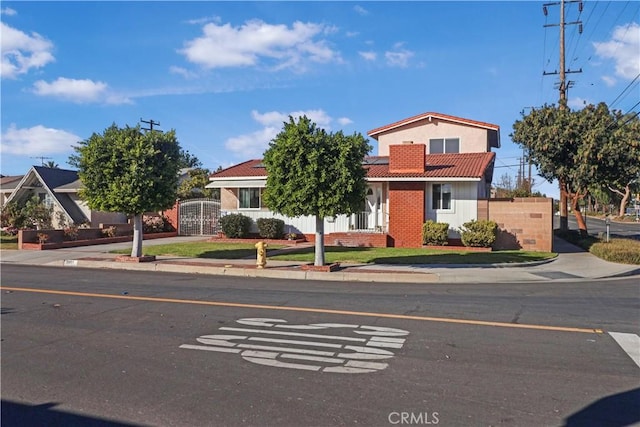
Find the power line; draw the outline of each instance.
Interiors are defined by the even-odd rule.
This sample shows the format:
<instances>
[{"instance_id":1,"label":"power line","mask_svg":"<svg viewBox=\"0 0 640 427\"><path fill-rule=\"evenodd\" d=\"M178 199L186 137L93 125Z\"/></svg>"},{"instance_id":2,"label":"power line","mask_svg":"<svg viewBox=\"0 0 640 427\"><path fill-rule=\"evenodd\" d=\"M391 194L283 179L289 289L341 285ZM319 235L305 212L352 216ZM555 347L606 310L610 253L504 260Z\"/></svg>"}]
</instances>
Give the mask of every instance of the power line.
<instances>
[{"instance_id":1,"label":"power line","mask_svg":"<svg viewBox=\"0 0 640 427\"><path fill-rule=\"evenodd\" d=\"M625 96L626 98L626 94L624 97L623 95L640 77L640 72L622 91L609 105L609 108L611 108L615 105L619 98L620 99L624 99Z\"/></svg>"}]
</instances>

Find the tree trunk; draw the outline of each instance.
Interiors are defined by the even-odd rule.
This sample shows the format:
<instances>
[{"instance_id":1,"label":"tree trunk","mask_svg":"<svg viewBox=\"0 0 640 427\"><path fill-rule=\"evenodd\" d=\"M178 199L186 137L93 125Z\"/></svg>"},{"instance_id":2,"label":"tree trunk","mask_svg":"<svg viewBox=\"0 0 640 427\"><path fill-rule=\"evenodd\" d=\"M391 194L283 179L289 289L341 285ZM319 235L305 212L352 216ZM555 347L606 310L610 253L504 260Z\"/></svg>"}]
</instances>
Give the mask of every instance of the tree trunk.
<instances>
[{"instance_id":1,"label":"tree trunk","mask_svg":"<svg viewBox=\"0 0 640 427\"><path fill-rule=\"evenodd\" d=\"M323 266L325 263L324 240L324 218L317 215L316 218L315 246L315 259L314 266Z\"/></svg>"},{"instance_id":2,"label":"tree trunk","mask_svg":"<svg viewBox=\"0 0 640 427\"><path fill-rule=\"evenodd\" d=\"M626 207L628 203L631 193L630 185L626 185L625 188L625 192L620 203L619 214L620 217L624 217L625 213Z\"/></svg>"},{"instance_id":3,"label":"tree trunk","mask_svg":"<svg viewBox=\"0 0 640 427\"><path fill-rule=\"evenodd\" d=\"M574 212L575 216L578 226L581 237L586 237L588 234L587 227L580 209L578 202L581 197L579 193L571 194L571 207Z\"/></svg>"},{"instance_id":4,"label":"tree trunk","mask_svg":"<svg viewBox=\"0 0 640 427\"><path fill-rule=\"evenodd\" d=\"M133 218L133 242L131 254L131 257L141 257L142 255L143 228L142 223L142 214L136 214Z\"/></svg>"},{"instance_id":5,"label":"tree trunk","mask_svg":"<svg viewBox=\"0 0 640 427\"><path fill-rule=\"evenodd\" d=\"M567 199L568 199L567 195L567 191L566 184L561 180L559 184L560 196L559 208L560 214L560 231L568 231L568 220Z\"/></svg>"}]
</instances>

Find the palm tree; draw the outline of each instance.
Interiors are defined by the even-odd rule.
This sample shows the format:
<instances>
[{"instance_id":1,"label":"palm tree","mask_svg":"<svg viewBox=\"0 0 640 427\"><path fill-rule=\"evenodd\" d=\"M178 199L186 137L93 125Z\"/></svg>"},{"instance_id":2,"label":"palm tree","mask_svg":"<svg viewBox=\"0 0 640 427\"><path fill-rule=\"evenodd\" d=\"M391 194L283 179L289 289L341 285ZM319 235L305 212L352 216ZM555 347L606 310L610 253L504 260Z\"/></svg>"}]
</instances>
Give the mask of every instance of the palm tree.
<instances>
[{"instance_id":1,"label":"palm tree","mask_svg":"<svg viewBox=\"0 0 640 427\"><path fill-rule=\"evenodd\" d=\"M53 168L58 169L59 167L59 165L52 160L50 160L44 163L43 162L43 166L49 168Z\"/></svg>"}]
</instances>

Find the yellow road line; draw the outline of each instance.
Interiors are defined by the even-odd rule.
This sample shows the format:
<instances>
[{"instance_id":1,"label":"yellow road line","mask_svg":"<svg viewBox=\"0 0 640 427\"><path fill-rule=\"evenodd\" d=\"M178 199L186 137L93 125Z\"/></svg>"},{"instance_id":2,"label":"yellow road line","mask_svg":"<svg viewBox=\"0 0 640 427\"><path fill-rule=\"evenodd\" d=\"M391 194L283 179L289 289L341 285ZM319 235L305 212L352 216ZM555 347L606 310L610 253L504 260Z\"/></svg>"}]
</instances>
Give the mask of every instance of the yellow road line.
<instances>
[{"instance_id":1,"label":"yellow road line","mask_svg":"<svg viewBox=\"0 0 640 427\"><path fill-rule=\"evenodd\" d=\"M550 331L601 334L604 332L600 329L582 328L538 325L532 324L518 324L501 322L420 316L385 313L366 312L342 310L314 308L310 307L279 306L226 302L150 297L123 295L103 294L30 288L8 287L1 286L0 290L8 291L38 293L58 295L140 301L167 303L188 304L210 306L233 307L240 308L273 310L330 314L373 317L408 320L484 326Z\"/></svg>"}]
</instances>

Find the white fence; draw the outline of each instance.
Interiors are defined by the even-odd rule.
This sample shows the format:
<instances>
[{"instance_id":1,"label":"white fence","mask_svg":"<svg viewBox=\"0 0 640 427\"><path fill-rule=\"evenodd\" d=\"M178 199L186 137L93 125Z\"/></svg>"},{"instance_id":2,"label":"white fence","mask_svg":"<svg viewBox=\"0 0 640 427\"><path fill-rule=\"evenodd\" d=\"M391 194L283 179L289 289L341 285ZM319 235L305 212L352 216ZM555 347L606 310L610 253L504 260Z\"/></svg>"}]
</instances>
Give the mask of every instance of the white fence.
<instances>
[{"instance_id":1,"label":"white fence","mask_svg":"<svg viewBox=\"0 0 640 427\"><path fill-rule=\"evenodd\" d=\"M373 214L368 212L361 212L350 215L340 215L334 218L325 218L324 223L324 230L325 234L336 232L385 232L386 230L380 225L380 221L376 222ZM229 213L239 213L252 219L253 223L251 232L258 232L255 221L260 218L276 218L285 221L284 233L312 234L315 233L315 216L289 217L274 213L270 211L242 211L230 211L222 212L223 216Z\"/></svg>"}]
</instances>

